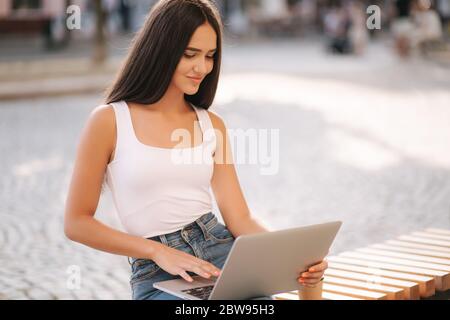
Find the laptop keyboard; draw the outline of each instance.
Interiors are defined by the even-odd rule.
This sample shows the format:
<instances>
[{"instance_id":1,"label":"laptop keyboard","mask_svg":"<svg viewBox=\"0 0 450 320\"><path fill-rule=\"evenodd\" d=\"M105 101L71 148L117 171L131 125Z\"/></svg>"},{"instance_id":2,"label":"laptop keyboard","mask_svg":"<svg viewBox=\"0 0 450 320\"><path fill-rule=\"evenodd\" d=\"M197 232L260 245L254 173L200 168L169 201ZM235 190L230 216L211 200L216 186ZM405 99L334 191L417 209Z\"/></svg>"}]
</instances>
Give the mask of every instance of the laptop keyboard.
<instances>
[{"instance_id":1,"label":"laptop keyboard","mask_svg":"<svg viewBox=\"0 0 450 320\"><path fill-rule=\"evenodd\" d=\"M214 286L215 285L208 285L210 286L205 286L187 289L186 290L182 290L182 292L192 295L203 300L207 300L210 295Z\"/></svg>"}]
</instances>

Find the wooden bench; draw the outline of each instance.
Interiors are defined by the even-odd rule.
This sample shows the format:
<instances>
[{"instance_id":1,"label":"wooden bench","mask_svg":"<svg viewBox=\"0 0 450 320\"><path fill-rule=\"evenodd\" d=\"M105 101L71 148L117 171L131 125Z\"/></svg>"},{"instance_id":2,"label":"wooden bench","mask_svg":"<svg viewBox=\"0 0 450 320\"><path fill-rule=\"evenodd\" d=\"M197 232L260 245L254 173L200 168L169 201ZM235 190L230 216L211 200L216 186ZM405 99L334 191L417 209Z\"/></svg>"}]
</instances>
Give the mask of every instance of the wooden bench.
<instances>
[{"instance_id":1,"label":"wooden bench","mask_svg":"<svg viewBox=\"0 0 450 320\"><path fill-rule=\"evenodd\" d=\"M35 13L33 14L12 14L7 17L0 17L0 33L5 34L44 34L50 20L48 16L41 13Z\"/></svg>"},{"instance_id":2,"label":"wooden bench","mask_svg":"<svg viewBox=\"0 0 450 320\"><path fill-rule=\"evenodd\" d=\"M0 17L0 35L7 35L13 37L17 35L26 36L33 36L31 37L39 36L43 38L43 44L46 49L56 49L61 48L68 44L69 39L69 34L67 29L63 28L64 32L55 34L54 29L56 28L54 22L57 21L40 10L27 10L30 12L13 13L5 17Z\"/></svg>"},{"instance_id":3,"label":"wooden bench","mask_svg":"<svg viewBox=\"0 0 450 320\"><path fill-rule=\"evenodd\" d=\"M404 300L433 299L450 299L450 231L441 229L429 228L420 232L414 232L408 235L401 236L396 239L351 251L344 252L336 256L330 256L325 259L330 263L324 277L322 299L327 300ZM297 290L273 295L277 300L299 300Z\"/></svg>"}]
</instances>

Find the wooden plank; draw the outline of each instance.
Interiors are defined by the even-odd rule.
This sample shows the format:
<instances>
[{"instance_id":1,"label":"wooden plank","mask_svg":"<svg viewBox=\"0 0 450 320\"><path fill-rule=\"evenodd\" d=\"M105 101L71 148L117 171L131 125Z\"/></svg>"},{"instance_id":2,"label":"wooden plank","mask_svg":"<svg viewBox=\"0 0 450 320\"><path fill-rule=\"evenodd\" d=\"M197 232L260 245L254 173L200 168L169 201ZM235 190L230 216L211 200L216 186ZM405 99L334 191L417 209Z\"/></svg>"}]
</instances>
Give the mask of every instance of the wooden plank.
<instances>
[{"instance_id":1,"label":"wooden plank","mask_svg":"<svg viewBox=\"0 0 450 320\"><path fill-rule=\"evenodd\" d=\"M388 256L384 256L376 254L372 254L368 252L362 252L357 251L353 252L344 252L339 255L348 258L357 259L379 263L384 263L402 266L441 271L450 275L449 266L440 265L425 263L418 261L403 259L393 258ZM445 268L448 270L443 270Z\"/></svg>"},{"instance_id":2,"label":"wooden plank","mask_svg":"<svg viewBox=\"0 0 450 320\"><path fill-rule=\"evenodd\" d=\"M412 300L418 300L420 297L419 284L415 282L390 278L385 277L376 275L371 275L363 273L349 271L330 268L327 268L325 272L325 276L330 276L354 280L364 281L370 284L376 284L385 285L402 289L404 291L404 295L405 299Z\"/></svg>"},{"instance_id":3,"label":"wooden plank","mask_svg":"<svg viewBox=\"0 0 450 320\"><path fill-rule=\"evenodd\" d=\"M391 271L375 268L358 266L351 263L341 262L343 258L336 261L332 261L336 258L332 257L328 257L327 260L330 268L340 269L348 271L357 272L368 274L374 276L379 276L396 279L402 280L406 280L418 283L419 287L419 292L421 297L429 297L435 294L435 282L433 277L429 277L421 276L413 274Z\"/></svg>"},{"instance_id":4,"label":"wooden plank","mask_svg":"<svg viewBox=\"0 0 450 320\"><path fill-rule=\"evenodd\" d=\"M387 300L404 300L404 290L400 288L393 287L377 284L359 281L346 279L337 277L332 277L327 275L324 279L324 283L344 286L357 289L361 289L371 291L382 293L387 295Z\"/></svg>"},{"instance_id":5,"label":"wooden plank","mask_svg":"<svg viewBox=\"0 0 450 320\"><path fill-rule=\"evenodd\" d=\"M325 300L364 300L364 299L353 297L347 295L332 293L333 292L322 291L322 299ZM273 295L273 297L277 300L300 300L299 296L297 291L291 291L289 292L281 293Z\"/></svg>"},{"instance_id":6,"label":"wooden plank","mask_svg":"<svg viewBox=\"0 0 450 320\"><path fill-rule=\"evenodd\" d=\"M323 286L323 290L339 294L344 294L351 297L360 298L368 300L385 300L387 299L387 295L382 293L369 291L368 290L356 289L348 287L335 285L324 283Z\"/></svg>"},{"instance_id":7,"label":"wooden plank","mask_svg":"<svg viewBox=\"0 0 450 320\"><path fill-rule=\"evenodd\" d=\"M388 263L371 261L372 260L350 258L344 257L340 255L338 259L348 259L346 260L341 260L341 262L353 264L357 265L394 271L412 274L416 275L433 277L435 281L435 288L440 291L444 291L450 289L450 275L449 273L436 270L414 267L392 264ZM337 258L334 258L336 262Z\"/></svg>"},{"instance_id":8,"label":"wooden plank","mask_svg":"<svg viewBox=\"0 0 450 320\"><path fill-rule=\"evenodd\" d=\"M415 255L397 252L391 252L391 251L372 248L362 248L355 251L357 252L377 256L384 257L386 261L392 260L392 263L395 263L408 265L450 272L450 260L417 255Z\"/></svg>"},{"instance_id":9,"label":"wooden plank","mask_svg":"<svg viewBox=\"0 0 450 320\"><path fill-rule=\"evenodd\" d=\"M374 244L376 245L371 245L369 248L379 249L396 252L409 253L417 255L428 256L433 257L450 259L450 253L432 251L430 250L426 250L411 248L393 245L381 244Z\"/></svg>"},{"instance_id":10,"label":"wooden plank","mask_svg":"<svg viewBox=\"0 0 450 320\"><path fill-rule=\"evenodd\" d=\"M425 232L436 233L436 234L449 235L450 237L450 230L447 230L435 228L429 228L425 229Z\"/></svg>"},{"instance_id":11,"label":"wooden plank","mask_svg":"<svg viewBox=\"0 0 450 320\"><path fill-rule=\"evenodd\" d=\"M443 247L448 248L450 248L450 241L448 241L436 240L427 238L412 236L402 236L398 237L399 240L403 240L420 243Z\"/></svg>"},{"instance_id":12,"label":"wooden plank","mask_svg":"<svg viewBox=\"0 0 450 320\"><path fill-rule=\"evenodd\" d=\"M438 240L450 241L450 236L446 235L439 235L431 233L423 232L413 232L412 235L415 236L421 237L430 238Z\"/></svg>"},{"instance_id":13,"label":"wooden plank","mask_svg":"<svg viewBox=\"0 0 450 320\"><path fill-rule=\"evenodd\" d=\"M363 299L349 296L341 294L331 293L333 292L322 291L322 299L325 300L365 300ZM272 296L277 300L300 300L300 299L297 292L288 292L284 293L280 293Z\"/></svg>"},{"instance_id":14,"label":"wooden plank","mask_svg":"<svg viewBox=\"0 0 450 320\"><path fill-rule=\"evenodd\" d=\"M385 242L386 244L400 246L409 248L413 248L429 250L435 252L441 252L450 253L450 248L441 247L437 246L430 245L417 243L413 242L394 240L389 240Z\"/></svg>"},{"instance_id":15,"label":"wooden plank","mask_svg":"<svg viewBox=\"0 0 450 320\"><path fill-rule=\"evenodd\" d=\"M364 300L364 299L352 297L340 294L333 293L331 292L324 291L323 290L322 295L323 300Z\"/></svg>"}]
</instances>

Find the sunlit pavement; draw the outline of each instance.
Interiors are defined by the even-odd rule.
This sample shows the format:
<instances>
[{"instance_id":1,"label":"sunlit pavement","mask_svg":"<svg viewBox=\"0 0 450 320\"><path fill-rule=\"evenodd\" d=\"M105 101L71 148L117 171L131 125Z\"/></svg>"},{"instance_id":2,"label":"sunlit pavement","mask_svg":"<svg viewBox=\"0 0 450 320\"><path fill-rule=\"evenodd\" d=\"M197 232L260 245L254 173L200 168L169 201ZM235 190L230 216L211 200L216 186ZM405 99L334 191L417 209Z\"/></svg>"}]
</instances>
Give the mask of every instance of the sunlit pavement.
<instances>
[{"instance_id":1,"label":"sunlit pavement","mask_svg":"<svg viewBox=\"0 0 450 320\"><path fill-rule=\"evenodd\" d=\"M344 223L331 252L336 253L392 238L402 234L428 227L450 228L450 70L415 58L407 62L399 62L385 46L373 45L365 58L328 56L323 53L319 44L305 45L281 42L276 44L227 47L228 53L224 59L224 71L213 110L224 118L229 129L256 129L259 134L267 129L279 129L279 152L274 144L267 163L261 156L255 164L244 163L237 166L242 186L252 213L272 230L341 219ZM126 258L97 251L69 241L64 237L62 219L79 133L90 111L101 102L98 96L89 95L0 102L0 165L2 176L0 180L0 299L131 299L129 282L130 269ZM111 226L120 228L108 189L101 197L96 217ZM70 266L78 266L81 273L80 289L71 290ZM269 167L274 171L272 175L261 174Z\"/></svg>"}]
</instances>

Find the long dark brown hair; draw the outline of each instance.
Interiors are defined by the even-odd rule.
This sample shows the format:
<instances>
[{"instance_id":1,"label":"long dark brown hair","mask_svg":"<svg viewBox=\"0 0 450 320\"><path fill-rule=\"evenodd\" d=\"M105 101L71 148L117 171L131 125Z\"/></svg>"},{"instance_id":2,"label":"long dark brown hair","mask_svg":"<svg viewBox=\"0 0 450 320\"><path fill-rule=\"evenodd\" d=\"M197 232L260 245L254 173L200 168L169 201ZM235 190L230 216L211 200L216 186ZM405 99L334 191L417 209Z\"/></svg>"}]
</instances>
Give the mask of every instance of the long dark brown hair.
<instances>
[{"instance_id":1,"label":"long dark brown hair","mask_svg":"<svg viewBox=\"0 0 450 320\"><path fill-rule=\"evenodd\" d=\"M213 102L217 89L221 63L223 26L220 14L213 0L161 0L153 6L143 26L134 38L128 55L113 84L107 91L105 102L109 104L123 100L143 104L152 104L160 100L167 90L177 66L195 30L207 21L213 28L217 36L217 50L214 56L214 65L212 70L202 82L196 94L192 95L185 95L185 99L198 107L208 109Z\"/></svg>"}]
</instances>

